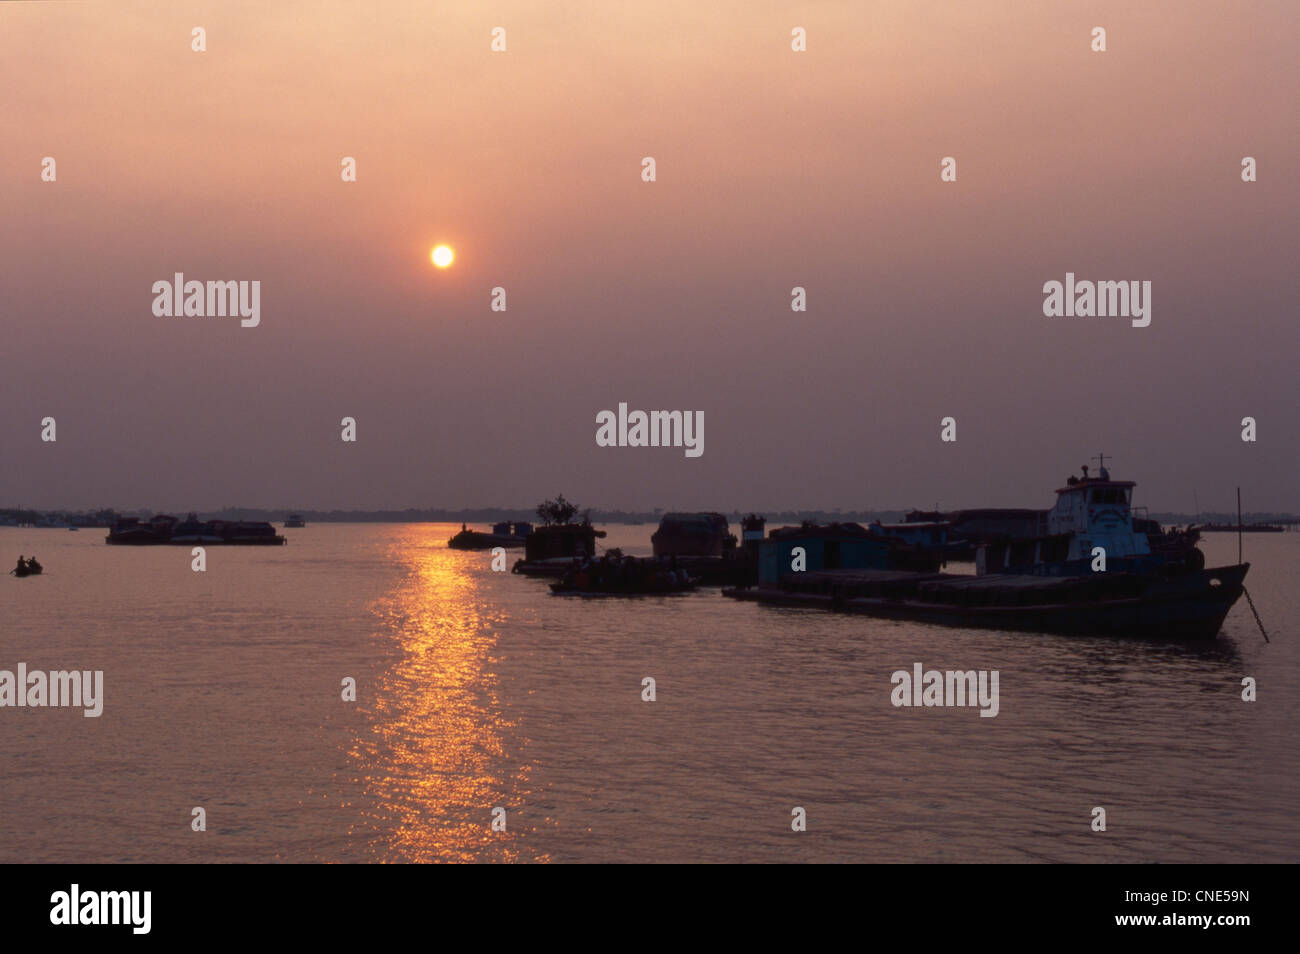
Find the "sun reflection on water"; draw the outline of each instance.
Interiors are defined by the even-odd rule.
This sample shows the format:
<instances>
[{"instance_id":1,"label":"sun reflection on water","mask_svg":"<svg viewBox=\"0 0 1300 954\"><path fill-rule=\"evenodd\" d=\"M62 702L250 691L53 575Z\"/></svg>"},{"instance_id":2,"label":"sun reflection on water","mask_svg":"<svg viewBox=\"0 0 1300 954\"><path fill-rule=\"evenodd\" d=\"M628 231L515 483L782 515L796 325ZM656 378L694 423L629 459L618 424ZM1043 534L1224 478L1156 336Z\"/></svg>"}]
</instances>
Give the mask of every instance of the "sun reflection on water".
<instances>
[{"instance_id":1,"label":"sun reflection on water","mask_svg":"<svg viewBox=\"0 0 1300 954\"><path fill-rule=\"evenodd\" d=\"M395 653L395 662L380 674L369 708L369 731L363 731L350 752L372 812L371 856L382 861L496 861L539 860L525 848L526 830L514 816L526 797L528 768L517 753L516 724L505 716L493 654L506 613L494 606L464 554L445 549L445 536L427 525L398 528L387 558L407 570L400 585L370 606L379 623L375 638ZM491 831L491 811L499 805L507 810L507 831Z\"/></svg>"}]
</instances>

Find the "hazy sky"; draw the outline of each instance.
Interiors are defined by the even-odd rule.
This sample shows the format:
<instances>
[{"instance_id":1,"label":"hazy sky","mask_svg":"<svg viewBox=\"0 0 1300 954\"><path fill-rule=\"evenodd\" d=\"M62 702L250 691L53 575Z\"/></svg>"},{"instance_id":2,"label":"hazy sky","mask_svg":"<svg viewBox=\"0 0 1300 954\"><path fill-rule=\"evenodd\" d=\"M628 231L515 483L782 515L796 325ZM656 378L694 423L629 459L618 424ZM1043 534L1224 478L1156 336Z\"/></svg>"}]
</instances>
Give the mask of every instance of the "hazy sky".
<instances>
[{"instance_id":1,"label":"hazy sky","mask_svg":"<svg viewBox=\"0 0 1300 954\"><path fill-rule=\"evenodd\" d=\"M1300 510L1297 391L1300 218L1300 3L1153 2L537 3L531 3L65 3L0 4L0 506L120 508L526 506L559 492L590 507L691 508L1047 506L1066 475L1102 449L1156 510L1228 509L1239 483L1249 509ZM241 329L238 319L154 317L152 285L180 270L188 279L261 281L261 326ZM1152 281L1152 320L1044 317L1042 284L1070 271L1082 279ZM596 447L596 414L618 406L704 411L706 450ZM456 248L453 267L435 271L428 253L440 241ZM957 442L940 442L940 418L957 418ZM1241 182L1242 157L1257 158L1259 182ZM942 157L957 158L957 182L940 182ZM1108 52L1090 51L1092 27L1106 27ZM342 157L356 157L358 182L340 181ZM1257 418L1258 442L1240 440L1242 417ZM490 311L492 287L507 288L508 311ZM808 312L790 310L794 285L807 288ZM357 419L357 443L340 440L342 417ZM57 442L40 441L43 417L57 419ZM656 158L657 182L641 181L642 157ZM507 52L490 51L494 26L506 28ZM40 181L44 156L56 158L57 182ZM791 51L792 28L807 30L807 52ZM193 27L206 29L207 52L191 51Z\"/></svg>"}]
</instances>

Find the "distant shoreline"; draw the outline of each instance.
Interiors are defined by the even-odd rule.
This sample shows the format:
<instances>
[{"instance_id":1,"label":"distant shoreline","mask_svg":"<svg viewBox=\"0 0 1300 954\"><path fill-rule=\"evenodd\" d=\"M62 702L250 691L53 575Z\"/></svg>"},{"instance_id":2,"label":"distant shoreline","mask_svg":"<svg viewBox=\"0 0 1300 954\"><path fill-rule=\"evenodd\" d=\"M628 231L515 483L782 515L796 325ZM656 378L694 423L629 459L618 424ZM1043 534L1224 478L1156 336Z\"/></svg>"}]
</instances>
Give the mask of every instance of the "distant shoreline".
<instances>
[{"instance_id":1,"label":"distant shoreline","mask_svg":"<svg viewBox=\"0 0 1300 954\"><path fill-rule=\"evenodd\" d=\"M264 521L279 524L291 513L300 515L309 526L313 523L447 523L488 524L501 521L539 522L535 510L514 508L479 508L455 510L409 508L405 510L347 511L338 510L324 511L257 508L226 508L195 512L201 520L231 520ZM722 511L731 523L737 523L750 512L756 512L771 525L809 521L817 523L852 522L865 524L874 521L901 522L904 510L836 511L808 510L764 511ZM115 511L29 510L25 508L0 508L0 526L12 526L15 520L25 524L71 523L81 528L111 526L110 512L114 516L138 516L146 519L156 512L147 510ZM1166 525L1237 524L1236 513L1207 512L1197 515L1173 512L1154 512L1149 518ZM591 509L590 520L600 524L657 524L665 511L611 511ZM1295 515L1282 513L1249 513L1242 516L1243 524L1287 522L1299 520ZM187 511L155 511L183 517Z\"/></svg>"}]
</instances>

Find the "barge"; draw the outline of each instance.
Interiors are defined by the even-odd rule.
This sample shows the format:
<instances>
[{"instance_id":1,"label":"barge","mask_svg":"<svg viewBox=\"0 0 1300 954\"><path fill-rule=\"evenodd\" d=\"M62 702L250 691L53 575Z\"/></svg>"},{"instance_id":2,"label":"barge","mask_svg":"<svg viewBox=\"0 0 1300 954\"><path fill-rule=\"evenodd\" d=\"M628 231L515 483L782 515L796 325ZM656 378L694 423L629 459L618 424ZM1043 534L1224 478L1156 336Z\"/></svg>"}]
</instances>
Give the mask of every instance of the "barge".
<instances>
[{"instance_id":1,"label":"barge","mask_svg":"<svg viewBox=\"0 0 1300 954\"><path fill-rule=\"evenodd\" d=\"M732 533L726 516L716 512L694 512L690 513L666 513L662 517L658 528L651 537L652 551L656 558L672 560L702 585L739 585L752 584L757 581L756 550L749 546L739 547L737 537ZM764 519L752 513L741 522L747 540L756 532L761 539Z\"/></svg>"},{"instance_id":2,"label":"barge","mask_svg":"<svg viewBox=\"0 0 1300 954\"><path fill-rule=\"evenodd\" d=\"M525 556L514 564L512 572L530 576L549 577L561 577L573 567L574 563L595 557L596 540L607 536L605 531L595 529L589 521L578 523L547 524L535 528L524 541Z\"/></svg>"},{"instance_id":3,"label":"barge","mask_svg":"<svg viewBox=\"0 0 1300 954\"><path fill-rule=\"evenodd\" d=\"M271 523L256 521L231 521L223 520L201 521L191 512L183 521L165 514L155 516L146 523L135 517L118 518L106 538L107 543L115 545L284 545L286 537L277 534Z\"/></svg>"}]
</instances>

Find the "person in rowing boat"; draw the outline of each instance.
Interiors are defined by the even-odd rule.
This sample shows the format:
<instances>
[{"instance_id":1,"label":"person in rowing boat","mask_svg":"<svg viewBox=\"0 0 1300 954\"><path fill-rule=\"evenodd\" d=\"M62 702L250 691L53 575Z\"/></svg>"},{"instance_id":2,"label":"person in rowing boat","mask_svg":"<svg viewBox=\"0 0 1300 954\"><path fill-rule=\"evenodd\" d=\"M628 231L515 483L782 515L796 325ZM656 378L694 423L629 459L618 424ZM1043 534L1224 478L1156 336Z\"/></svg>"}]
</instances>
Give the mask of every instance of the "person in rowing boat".
<instances>
[{"instance_id":1,"label":"person in rowing boat","mask_svg":"<svg viewBox=\"0 0 1300 954\"><path fill-rule=\"evenodd\" d=\"M14 572L19 575L25 574L27 567L24 557L20 555L17 562L17 566Z\"/></svg>"},{"instance_id":2,"label":"person in rowing boat","mask_svg":"<svg viewBox=\"0 0 1300 954\"><path fill-rule=\"evenodd\" d=\"M34 556L27 559L27 569L31 572L39 572L43 569Z\"/></svg>"}]
</instances>

